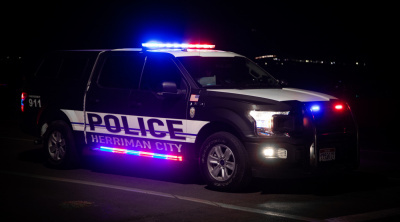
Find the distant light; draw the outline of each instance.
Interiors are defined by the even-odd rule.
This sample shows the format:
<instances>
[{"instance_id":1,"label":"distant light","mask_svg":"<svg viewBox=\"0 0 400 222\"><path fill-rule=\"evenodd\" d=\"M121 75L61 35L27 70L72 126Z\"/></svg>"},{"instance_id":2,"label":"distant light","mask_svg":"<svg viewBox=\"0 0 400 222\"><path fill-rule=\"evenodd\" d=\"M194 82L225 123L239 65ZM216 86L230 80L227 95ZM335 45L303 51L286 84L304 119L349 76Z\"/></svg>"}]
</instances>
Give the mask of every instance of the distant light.
<instances>
[{"instance_id":1,"label":"distant light","mask_svg":"<svg viewBox=\"0 0 400 222\"><path fill-rule=\"evenodd\" d=\"M261 56L255 57L256 61L258 59L270 58L274 58L277 56L275 55L265 55Z\"/></svg>"}]
</instances>

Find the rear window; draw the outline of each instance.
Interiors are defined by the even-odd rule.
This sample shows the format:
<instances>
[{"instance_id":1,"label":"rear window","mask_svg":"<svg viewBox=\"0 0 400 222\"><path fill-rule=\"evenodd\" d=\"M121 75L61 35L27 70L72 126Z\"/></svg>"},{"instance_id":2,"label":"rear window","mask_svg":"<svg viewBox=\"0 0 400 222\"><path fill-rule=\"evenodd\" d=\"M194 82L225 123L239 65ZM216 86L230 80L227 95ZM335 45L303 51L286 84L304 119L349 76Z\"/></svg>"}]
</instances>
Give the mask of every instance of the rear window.
<instances>
[{"instance_id":1,"label":"rear window","mask_svg":"<svg viewBox=\"0 0 400 222\"><path fill-rule=\"evenodd\" d=\"M87 71L90 61L92 61L90 55L80 53L76 52L66 52L64 53L59 53L51 54L44 59L43 60L36 73L36 77L53 79L57 78L61 80L77 80Z\"/></svg>"},{"instance_id":2,"label":"rear window","mask_svg":"<svg viewBox=\"0 0 400 222\"><path fill-rule=\"evenodd\" d=\"M48 57L43 60L36 74L37 77L44 78L56 78L58 74L58 72L60 68L61 62L61 58L59 57Z\"/></svg>"},{"instance_id":3,"label":"rear window","mask_svg":"<svg viewBox=\"0 0 400 222\"><path fill-rule=\"evenodd\" d=\"M61 68L59 69L59 73L58 75L60 79L73 80L78 80L86 70L89 60L88 58L70 57L72 58L64 58L61 63Z\"/></svg>"}]
</instances>

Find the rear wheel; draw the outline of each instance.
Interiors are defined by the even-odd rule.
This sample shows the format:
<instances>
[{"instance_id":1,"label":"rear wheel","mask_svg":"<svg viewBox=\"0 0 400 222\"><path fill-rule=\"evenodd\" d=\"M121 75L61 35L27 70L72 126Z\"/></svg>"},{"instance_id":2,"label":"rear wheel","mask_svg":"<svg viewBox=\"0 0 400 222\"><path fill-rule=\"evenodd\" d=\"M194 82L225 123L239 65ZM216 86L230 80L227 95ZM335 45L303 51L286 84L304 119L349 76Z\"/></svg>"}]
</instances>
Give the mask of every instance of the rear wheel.
<instances>
[{"instance_id":1,"label":"rear wheel","mask_svg":"<svg viewBox=\"0 0 400 222\"><path fill-rule=\"evenodd\" d=\"M209 187L217 190L226 191L237 191L245 187L250 180L251 176L248 158L244 147L238 138L231 134L226 132L218 132L208 137L204 142L201 148L201 154L200 165L201 171Z\"/></svg>"},{"instance_id":2,"label":"rear wheel","mask_svg":"<svg viewBox=\"0 0 400 222\"><path fill-rule=\"evenodd\" d=\"M72 132L72 130L66 122L58 120L51 123L50 124L45 134L44 147L47 159L47 162L50 166L58 168L71 168L77 166L79 158Z\"/></svg>"}]
</instances>

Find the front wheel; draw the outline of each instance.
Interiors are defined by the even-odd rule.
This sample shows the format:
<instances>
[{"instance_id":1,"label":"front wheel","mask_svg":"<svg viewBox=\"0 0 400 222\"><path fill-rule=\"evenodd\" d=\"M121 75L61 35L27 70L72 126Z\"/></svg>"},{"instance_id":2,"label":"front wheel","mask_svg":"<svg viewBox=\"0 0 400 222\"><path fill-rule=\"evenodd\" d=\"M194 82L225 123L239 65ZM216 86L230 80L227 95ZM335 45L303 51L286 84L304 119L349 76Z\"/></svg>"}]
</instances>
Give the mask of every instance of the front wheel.
<instances>
[{"instance_id":1,"label":"front wheel","mask_svg":"<svg viewBox=\"0 0 400 222\"><path fill-rule=\"evenodd\" d=\"M60 120L58 120L51 123L50 124L46 132L44 140L44 148L47 158L47 162L51 167L67 169L65 168L72 168L77 166L79 157L75 144L72 131L68 124Z\"/></svg>"},{"instance_id":2,"label":"front wheel","mask_svg":"<svg viewBox=\"0 0 400 222\"><path fill-rule=\"evenodd\" d=\"M200 168L204 178L207 182L208 186L214 189L224 191L237 191L245 187L250 180L251 176L247 153L243 145L237 137L227 132L217 132L208 137L204 142L201 148Z\"/></svg>"}]
</instances>

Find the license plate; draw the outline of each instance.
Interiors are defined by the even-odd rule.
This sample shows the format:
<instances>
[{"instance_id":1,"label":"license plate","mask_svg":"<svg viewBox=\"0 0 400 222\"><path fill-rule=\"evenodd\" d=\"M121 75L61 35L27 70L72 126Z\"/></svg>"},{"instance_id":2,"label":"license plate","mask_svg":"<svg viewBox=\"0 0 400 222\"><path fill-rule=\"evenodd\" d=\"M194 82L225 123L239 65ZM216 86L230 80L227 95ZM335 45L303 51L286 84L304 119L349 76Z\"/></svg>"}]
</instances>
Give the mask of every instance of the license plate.
<instances>
[{"instance_id":1,"label":"license plate","mask_svg":"<svg viewBox=\"0 0 400 222\"><path fill-rule=\"evenodd\" d=\"M324 148L319 150L319 161L322 162L327 161L331 161L335 160L335 148Z\"/></svg>"}]
</instances>

